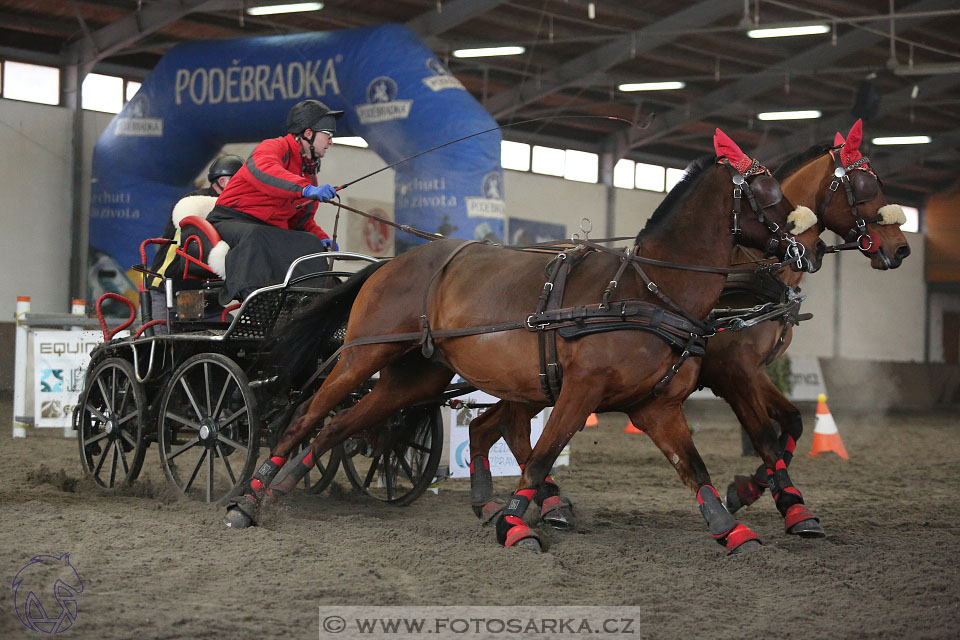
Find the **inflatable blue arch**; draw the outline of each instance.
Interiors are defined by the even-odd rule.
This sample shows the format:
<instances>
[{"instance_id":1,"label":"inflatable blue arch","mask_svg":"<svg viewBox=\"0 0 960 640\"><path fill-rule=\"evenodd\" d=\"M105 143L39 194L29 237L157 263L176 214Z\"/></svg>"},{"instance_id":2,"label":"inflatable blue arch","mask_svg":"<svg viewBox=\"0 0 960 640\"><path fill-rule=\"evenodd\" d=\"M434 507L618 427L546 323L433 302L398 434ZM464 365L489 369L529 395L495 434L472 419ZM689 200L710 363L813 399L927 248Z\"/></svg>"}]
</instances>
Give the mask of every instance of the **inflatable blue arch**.
<instances>
[{"instance_id":1,"label":"inflatable blue arch","mask_svg":"<svg viewBox=\"0 0 960 640\"><path fill-rule=\"evenodd\" d=\"M90 221L91 264L113 261L124 269L140 261L137 249L143 239L161 234L173 205L226 142L255 142L282 134L287 110L298 101L312 97L346 113L338 124L338 134L361 136L389 164L467 134L496 127L495 121L419 39L402 25L386 25L373 28L246 39L189 42L178 46L163 57L137 94L99 137L93 155ZM448 235L474 239L503 238L504 203L499 131L493 131L402 163L395 168L395 213L397 222ZM398 237L398 250L417 241Z\"/></svg>"}]
</instances>

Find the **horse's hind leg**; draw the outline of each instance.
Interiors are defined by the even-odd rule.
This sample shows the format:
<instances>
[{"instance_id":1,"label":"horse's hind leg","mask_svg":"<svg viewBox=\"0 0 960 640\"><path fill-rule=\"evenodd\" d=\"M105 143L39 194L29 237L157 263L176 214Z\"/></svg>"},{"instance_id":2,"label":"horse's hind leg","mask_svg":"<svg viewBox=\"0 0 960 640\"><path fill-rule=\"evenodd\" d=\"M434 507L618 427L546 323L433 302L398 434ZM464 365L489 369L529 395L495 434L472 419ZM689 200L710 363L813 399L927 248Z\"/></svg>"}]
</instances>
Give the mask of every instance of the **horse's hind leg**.
<instances>
[{"instance_id":1,"label":"horse's hind leg","mask_svg":"<svg viewBox=\"0 0 960 640\"><path fill-rule=\"evenodd\" d=\"M345 351L325 382L313 397L305 411L299 410L268 458L256 471L239 497L229 503L224 521L229 528L245 528L255 523L262 500L280 470L287 462L289 453L319 425L324 419L348 394L366 381L377 371L401 355L408 347L395 344L374 344L355 347ZM294 461L293 469L286 471L282 483L276 486L282 493L290 482L294 485L313 465L313 459L308 453Z\"/></svg>"},{"instance_id":2,"label":"horse's hind leg","mask_svg":"<svg viewBox=\"0 0 960 640\"><path fill-rule=\"evenodd\" d=\"M716 541L730 553L738 553L760 545L758 537L746 526L737 522L724 506L717 491L712 485L708 472L693 442L688 425L679 403L672 401L654 401L645 408L627 412L633 423L645 425L644 430L676 470L682 481L696 493L701 513Z\"/></svg>"},{"instance_id":3,"label":"horse's hind leg","mask_svg":"<svg viewBox=\"0 0 960 640\"><path fill-rule=\"evenodd\" d=\"M823 537L825 533L818 520L804 505L802 494L793 484L787 471L802 428L799 412L776 387L763 369L758 369L755 376L750 377L750 384L741 384L739 389L727 398L764 461L752 477L737 476L727 490L726 503L731 512L753 503L768 486L771 490L776 505L784 519L786 532L804 537ZM772 422L774 417L781 426L780 438L776 440L776 430Z\"/></svg>"}]
</instances>

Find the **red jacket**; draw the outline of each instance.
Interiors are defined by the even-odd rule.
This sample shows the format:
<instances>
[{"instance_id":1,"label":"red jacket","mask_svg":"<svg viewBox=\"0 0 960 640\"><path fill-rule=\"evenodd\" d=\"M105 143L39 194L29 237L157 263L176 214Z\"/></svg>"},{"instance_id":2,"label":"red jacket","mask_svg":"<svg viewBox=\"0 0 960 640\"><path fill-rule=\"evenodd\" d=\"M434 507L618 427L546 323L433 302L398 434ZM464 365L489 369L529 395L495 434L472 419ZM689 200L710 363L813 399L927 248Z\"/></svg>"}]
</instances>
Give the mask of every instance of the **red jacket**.
<instances>
[{"instance_id":1,"label":"red jacket","mask_svg":"<svg viewBox=\"0 0 960 640\"><path fill-rule=\"evenodd\" d=\"M230 179L226 188L219 196L217 204L235 209L256 217L271 225L286 229L307 231L323 239L329 237L313 219L317 202L302 198L303 187L314 184L315 175L304 175L299 144L291 133L283 137L265 140L259 144L238 172Z\"/></svg>"}]
</instances>

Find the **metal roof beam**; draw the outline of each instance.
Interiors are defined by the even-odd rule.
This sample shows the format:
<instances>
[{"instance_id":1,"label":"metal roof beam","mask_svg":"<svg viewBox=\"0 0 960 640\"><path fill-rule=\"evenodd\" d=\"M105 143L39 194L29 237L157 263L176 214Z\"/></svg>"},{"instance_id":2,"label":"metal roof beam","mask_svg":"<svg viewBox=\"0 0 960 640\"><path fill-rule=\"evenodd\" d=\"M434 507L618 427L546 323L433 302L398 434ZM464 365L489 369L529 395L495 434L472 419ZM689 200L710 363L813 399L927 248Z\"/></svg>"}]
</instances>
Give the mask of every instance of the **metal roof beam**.
<instances>
[{"instance_id":1,"label":"metal roof beam","mask_svg":"<svg viewBox=\"0 0 960 640\"><path fill-rule=\"evenodd\" d=\"M430 46L435 45L436 36L457 26L500 5L505 4L506 0L453 0L442 5L442 11L431 10L409 21L404 25Z\"/></svg>"},{"instance_id":2,"label":"metal roof beam","mask_svg":"<svg viewBox=\"0 0 960 640\"><path fill-rule=\"evenodd\" d=\"M562 89L598 72L604 71L620 63L682 37L683 30L712 23L730 14L742 12L744 4L739 0L704 0L695 5L677 12L660 21L616 39L609 43L560 66L555 69L523 82L519 87L496 94L485 101L484 106L497 120L506 117L524 106Z\"/></svg>"},{"instance_id":3,"label":"metal roof beam","mask_svg":"<svg viewBox=\"0 0 960 640\"><path fill-rule=\"evenodd\" d=\"M657 118L647 130L629 130L613 135L608 143L622 154L630 148L660 140L691 121L699 121L770 89L783 82L783 75L766 74L755 77L747 77L723 87ZM823 67L885 40L886 36L856 29L836 39L836 45L829 41L798 54L772 66L771 69L786 74L792 71ZM956 0L923 0L901 9L905 12L933 11L954 8ZM931 21L933 17L897 19L897 32L901 33Z\"/></svg>"}]
</instances>

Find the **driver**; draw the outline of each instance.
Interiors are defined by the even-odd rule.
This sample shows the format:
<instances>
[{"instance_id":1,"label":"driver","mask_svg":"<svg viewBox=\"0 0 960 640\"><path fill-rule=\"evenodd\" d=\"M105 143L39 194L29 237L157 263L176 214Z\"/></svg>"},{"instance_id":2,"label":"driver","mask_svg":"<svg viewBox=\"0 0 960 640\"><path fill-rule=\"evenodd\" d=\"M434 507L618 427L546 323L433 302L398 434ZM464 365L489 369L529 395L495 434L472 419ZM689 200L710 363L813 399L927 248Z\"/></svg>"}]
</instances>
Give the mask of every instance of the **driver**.
<instances>
[{"instance_id":1,"label":"driver","mask_svg":"<svg viewBox=\"0 0 960 640\"><path fill-rule=\"evenodd\" d=\"M257 288L282 282L291 263L298 257L335 248L330 238L314 220L317 203L306 198L329 200L335 197L336 191L330 184L317 184L322 159L333 142L337 121L344 111L334 111L321 102L313 99L301 101L292 107L287 118L287 135L266 140L258 144L242 167L230 181L207 219L230 246L225 265L226 279L219 300L224 306L231 300L244 298Z\"/></svg>"}]
</instances>

